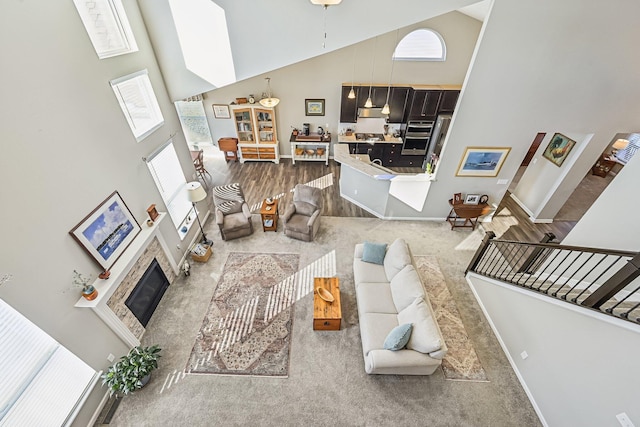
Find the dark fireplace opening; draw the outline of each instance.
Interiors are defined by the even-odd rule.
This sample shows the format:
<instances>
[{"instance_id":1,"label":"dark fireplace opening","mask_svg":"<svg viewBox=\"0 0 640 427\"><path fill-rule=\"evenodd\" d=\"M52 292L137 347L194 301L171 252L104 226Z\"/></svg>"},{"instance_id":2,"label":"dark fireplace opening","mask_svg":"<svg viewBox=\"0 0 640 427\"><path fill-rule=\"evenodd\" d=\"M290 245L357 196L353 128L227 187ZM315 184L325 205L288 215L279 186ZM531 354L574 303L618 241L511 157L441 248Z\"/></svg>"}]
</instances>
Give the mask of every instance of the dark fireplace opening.
<instances>
[{"instance_id":1,"label":"dark fireplace opening","mask_svg":"<svg viewBox=\"0 0 640 427\"><path fill-rule=\"evenodd\" d=\"M169 281L160 266L155 257L125 302L125 304L140 322L144 326L146 326L169 285Z\"/></svg>"}]
</instances>

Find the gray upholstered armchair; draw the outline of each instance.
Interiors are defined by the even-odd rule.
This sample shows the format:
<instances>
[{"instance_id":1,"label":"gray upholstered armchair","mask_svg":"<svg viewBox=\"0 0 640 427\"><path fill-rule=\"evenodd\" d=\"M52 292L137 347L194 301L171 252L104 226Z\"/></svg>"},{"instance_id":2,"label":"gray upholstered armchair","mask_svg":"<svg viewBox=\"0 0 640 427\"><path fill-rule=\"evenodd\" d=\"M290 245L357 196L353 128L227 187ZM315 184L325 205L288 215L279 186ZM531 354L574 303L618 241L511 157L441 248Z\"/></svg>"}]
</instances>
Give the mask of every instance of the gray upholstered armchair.
<instances>
[{"instance_id":1,"label":"gray upholstered armchair","mask_svg":"<svg viewBox=\"0 0 640 427\"><path fill-rule=\"evenodd\" d=\"M306 241L312 241L318 230L320 223L320 218L323 206L323 202L322 193L320 189L301 184L297 184L294 189L293 201L287 207L283 217L284 231L287 236Z\"/></svg>"},{"instance_id":2,"label":"gray upholstered armchair","mask_svg":"<svg viewBox=\"0 0 640 427\"><path fill-rule=\"evenodd\" d=\"M248 206L244 199L244 195L239 183L227 185L214 187L212 191L215 207L215 217L223 240L229 240L248 235L253 234L253 225L251 219L251 214Z\"/></svg>"}]
</instances>

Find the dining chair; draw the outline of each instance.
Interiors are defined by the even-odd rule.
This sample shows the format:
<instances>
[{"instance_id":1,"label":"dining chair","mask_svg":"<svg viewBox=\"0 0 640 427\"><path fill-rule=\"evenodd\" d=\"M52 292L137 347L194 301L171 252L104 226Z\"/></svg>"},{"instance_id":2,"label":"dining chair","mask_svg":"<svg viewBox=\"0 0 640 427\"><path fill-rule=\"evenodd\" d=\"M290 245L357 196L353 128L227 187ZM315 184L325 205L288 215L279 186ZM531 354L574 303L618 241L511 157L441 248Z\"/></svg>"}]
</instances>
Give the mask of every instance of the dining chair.
<instances>
[{"instance_id":1,"label":"dining chair","mask_svg":"<svg viewBox=\"0 0 640 427\"><path fill-rule=\"evenodd\" d=\"M203 152L203 150L199 150L198 153L197 157L195 157L194 162L194 166L196 170L198 177L201 178L205 187L208 187L206 177L206 175L210 175L208 176L211 177L211 175L206 169L204 165Z\"/></svg>"}]
</instances>

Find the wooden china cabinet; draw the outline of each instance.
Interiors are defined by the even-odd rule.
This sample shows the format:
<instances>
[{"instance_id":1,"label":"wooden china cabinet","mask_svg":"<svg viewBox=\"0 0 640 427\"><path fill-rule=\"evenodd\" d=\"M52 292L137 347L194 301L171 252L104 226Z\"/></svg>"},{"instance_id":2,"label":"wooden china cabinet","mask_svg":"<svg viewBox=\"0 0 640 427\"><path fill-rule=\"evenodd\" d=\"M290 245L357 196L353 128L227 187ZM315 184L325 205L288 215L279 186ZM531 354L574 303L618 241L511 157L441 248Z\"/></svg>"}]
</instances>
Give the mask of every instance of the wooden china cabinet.
<instances>
[{"instance_id":1,"label":"wooden china cabinet","mask_svg":"<svg viewBox=\"0 0 640 427\"><path fill-rule=\"evenodd\" d=\"M232 112L235 123L235 127L238 140L238 150L241 164L247 161L272 161L277 164L279 163L279 149L277 137L275 110L271 108L262 107L261 105L245 104L231 106Z\"/></svg>"}]
</instances>

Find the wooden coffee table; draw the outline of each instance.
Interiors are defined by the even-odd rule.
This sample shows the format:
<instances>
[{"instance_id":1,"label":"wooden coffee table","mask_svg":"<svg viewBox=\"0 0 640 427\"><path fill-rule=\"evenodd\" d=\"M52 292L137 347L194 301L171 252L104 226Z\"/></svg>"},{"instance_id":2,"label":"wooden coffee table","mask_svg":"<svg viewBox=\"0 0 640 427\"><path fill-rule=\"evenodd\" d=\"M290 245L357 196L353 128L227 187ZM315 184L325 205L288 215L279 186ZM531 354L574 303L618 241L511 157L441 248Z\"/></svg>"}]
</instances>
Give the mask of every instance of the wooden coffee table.
<instances>
[{"instance_id":1,"label":"wooden coffee table","mask_svg":"<svg viewBox=\"0 0 640 427\"><path fill-rule=\"evenodd\" d=\"M314 303L313 330L340 330L341 322L341 305L339 279L334 276L329 278L314 278ZM316 289L319 287L323 287L333 295L334 301L330 303L321 298Z\"/></svg>"}]
</instances>

